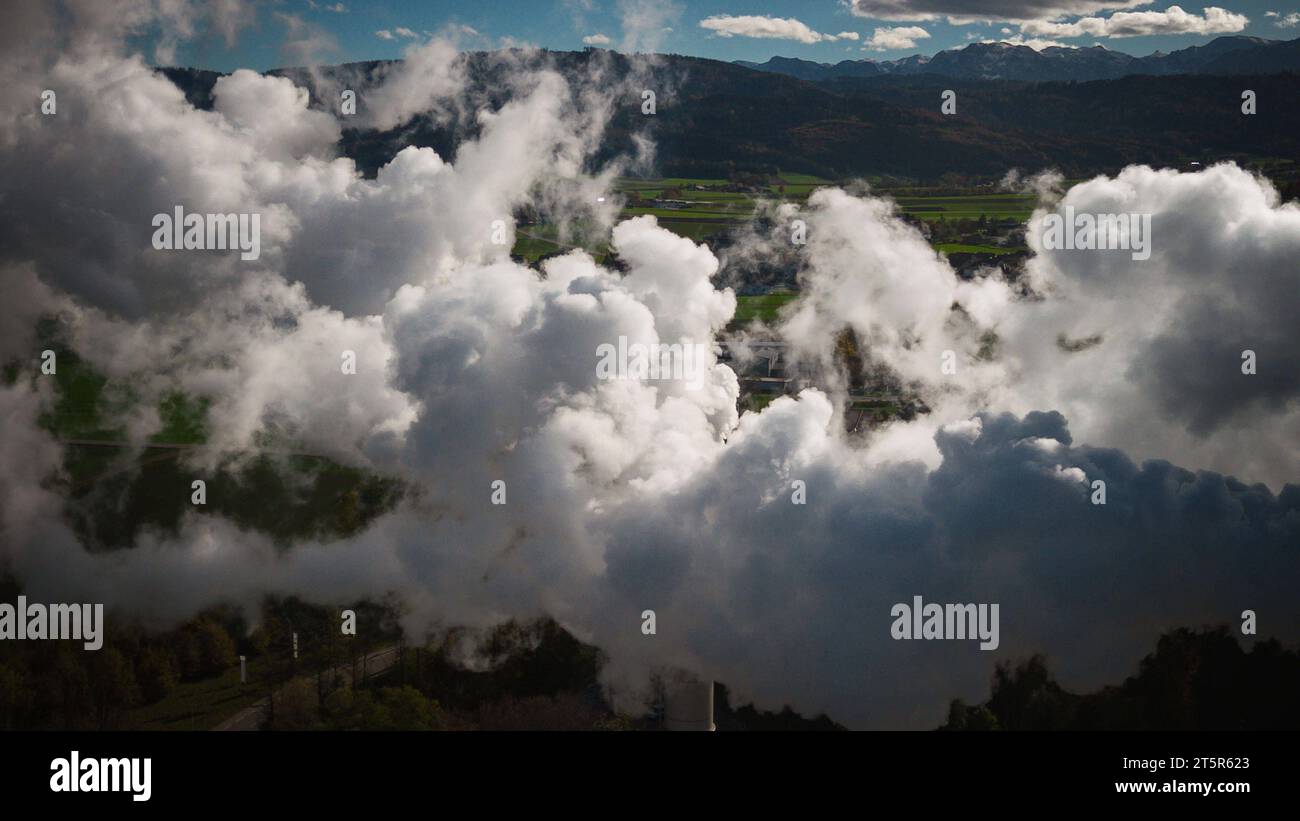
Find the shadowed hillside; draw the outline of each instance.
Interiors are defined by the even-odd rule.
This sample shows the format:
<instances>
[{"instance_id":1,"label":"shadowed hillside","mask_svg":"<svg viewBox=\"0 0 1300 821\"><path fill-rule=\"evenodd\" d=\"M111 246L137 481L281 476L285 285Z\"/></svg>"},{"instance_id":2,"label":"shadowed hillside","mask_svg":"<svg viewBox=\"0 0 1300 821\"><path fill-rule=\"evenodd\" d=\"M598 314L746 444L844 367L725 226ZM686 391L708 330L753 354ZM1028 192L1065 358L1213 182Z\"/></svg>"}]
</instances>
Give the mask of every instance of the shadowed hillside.
<instances>
[{"instance_id":1,"label":"shadowed hillside","mask_svg":"<svg viewBox=\"0 0 1300 821\"><path fill-rule=\"evenodd\" d=\"M1300 111L1290 104L1300 89L1300 74L1247 77L1203 76L1135 76L1090 82L1033 83L1003 80L959 80L934 75L890 76L813 82L718 61L672 55L660 57L640 82L657 90L657 114L642 115L639 96L631 96L614 117L596 162L634 152L633 136L643 132L657 144L655 173L667 176L725 178L739 172L795 171L829 178L888 175L930 182L959 168L966 175L999 176L1012 166L1032 170L1053 166L1071 177L1113 172L1133 162L1177 167L1231 157L1246 161L1300 156ZM478 132L473 112L460 112L439 123L425 116L390 132L345 128L341 149L370 175L406 145L429 146L450 158L460 140ZM542 52L533 59L547 59L572 79L586 75L596 60L611 78L627 77L634 67L624 55L590 49L584 52ZM315 76L303 70L276 71L314 89L317 77L359 88L359 108L364 108L365 86L384 63L363 63L322 69ZM487 104L500 102L500 64L490 52L466 54L473 97ZM185 69L164 70L196 105L209 106L216 74ZM958 92L956 115L941 115L939 93L948 87ZM1259 96L1258 114L1247 116L1240 112L1241 92L1248 87Z\"/></svg>"}]
</instances>

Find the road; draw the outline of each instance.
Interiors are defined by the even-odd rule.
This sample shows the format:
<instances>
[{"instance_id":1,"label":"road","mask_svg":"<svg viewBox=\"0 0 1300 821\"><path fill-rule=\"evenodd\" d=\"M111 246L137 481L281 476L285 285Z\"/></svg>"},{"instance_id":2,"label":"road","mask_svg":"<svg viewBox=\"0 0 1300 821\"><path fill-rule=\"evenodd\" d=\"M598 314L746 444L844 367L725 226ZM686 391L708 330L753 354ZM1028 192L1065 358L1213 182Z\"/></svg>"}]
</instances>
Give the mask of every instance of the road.
<instances>
[{"instance_id":1,"label":"road","mask_svg":"<svg viewBox=\"0 0 1300 821\"><path fill-rule=\"evenodd\" d=\"M255 704L237 713L214 728L215 731L253 731L260 730L270 699L263 699ZM357 662L365 671L365 677L370 678L385 671L394 665L398 658L398 647L390 646L375 651L364 657L364 662ZM333 672L339 675L351 676L352 664L336 666ZM300 680L310 680L313 676L299 676ZM284 692L284 687L277 691L277 697Z\"/></svg>"}]
</instances>

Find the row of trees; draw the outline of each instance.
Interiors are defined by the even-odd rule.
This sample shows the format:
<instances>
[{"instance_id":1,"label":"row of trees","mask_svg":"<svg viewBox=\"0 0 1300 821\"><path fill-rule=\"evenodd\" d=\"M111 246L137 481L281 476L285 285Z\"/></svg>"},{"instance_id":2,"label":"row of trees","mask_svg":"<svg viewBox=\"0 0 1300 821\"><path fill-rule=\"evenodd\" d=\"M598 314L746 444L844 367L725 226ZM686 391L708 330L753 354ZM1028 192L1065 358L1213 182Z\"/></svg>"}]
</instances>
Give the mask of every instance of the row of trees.
<instances>
[{"instance_id":1,"label":"row of trees","mask_svg":"<svg viewBox=\"0 0 1300 821\"><path fill-rule=\"evenodd\" d=\"M330 691L323 700L310 681L300 678L290 682L279 693L279 705L267 729L292 731L321 729L386 731L393 730L436 730L451 729L454 725L438 703L411 686L372 687L354 686L346 681Z\"/></svg>"},{"instance_id":2,"label":"row of trees","mask_svg":"<svg viewBox=\"0 0 1300 821\"><path fill-rule=\"evenodd\" d=\"M212 611L170 631L151 634L137 627L113 628L110 623L103 648L89 653L76 641L33 641L0 643L0 729L60 729L83 728L109 729L127 726L127 713L134 707L157 702L169 695L180 683L216 676L237 663L236 638L240 629L229 614Z\"/></svg>"},{"instance_id":3,"label":"row of trees","mask_svg":"<svg viewBox=\"0 0 1300 821\"><path fill-rule=\"evenodd\" d=\"M1136 674L1120 684L1082 695L1068 692L1055 681L1044 657L1039 654L1015 664L1000 664L993 678L990 700L977 706L953 700L944 730L1300 730L1300 654L1274 640L1258 641L1247 652L1227 627L1195 630L1177 629L1160 636L1155 651L1143 659Z\"/></svg>"},{"instance_id":4,"label":"row of trees","mask_svg":"<svg viewBox=\"0 0 1300 821\"><path fill-rule=\"evenodd\" d=\"M240 610L222 607L208 610L172 629L157 631L124 620L119 614L107 613L103 648L88 652L76 641L0 641L0 729L126 729L137 725L133 710L165 700L180 686L225 675L235 676L241 654L247 659L250 686L271 695L302 676L311 679L323 699L330 684L328 672L348 668L375 647L398 640L398 607L392 602L363 602L347 606L356 614L356 635L343 635L339 608L310 605L295 599L268 598L253 624ZM21 591L12 579L0 578L0 601L15 601ZM293 635L298 634L298 657L293 656Z\"/></svg>"},{"instance_id":5,"label":"row of trees","mask_svg":"<svg viewBox=\"0 0 1300 821\"><path fill-rule=\"evenodd\" d=\"M552 619L544 618L525 622L508 621L481 634L454 628L413 647L399 644L397 662L376 680L336 676L323 687L313 687L300 679L283 688L270 729L418 729L593 729L631 725L617 716L604 699L598 679L605 658L599 649L581 642Z\"/></svg>"},{"instance_id":6,"label":"row of trees","mask_svg":"<svg viewBox=\"0 0 1300 821\"><path fill-rule=\"evenodd\" d=\"M180 685L232 673L241 654L249 658L250 687L271 697L270 729L436 730L441 729L652 729L657 726L653 705L637 715L616 712L599 680L606 658L600 649L582 642L553 620L509 621L479 635L455 629L414 647L404 646L398 623L400 611L393 602L356 604L357 635L344 635L339 628L339 610L288 599L268 599L251 629L237 611L216 608L162 633L133 626L111 628L101 650L87 653L75 641L0 642L0 729L105 729L133 727L132 708L163 700ZM989 700L976 706L954 700L942 730L1041 730L1300 729L1300 653L1271 640L1254 642L1247 651L1227 628L1168 631L1128 680L1092 693L1075 694L1058 685L1042 655L997 666ZM788 708L776 713L731 706L727 689L719 683L715 692L716 722L720 729L838 729L826 715L808 719ZM397 647L397 661L377 678L365 676L365 655L380 647ZM298 634L299 656L292 654L293 634Z\"/></svg>"},{"instance_id":7,"label":"row of trees","mask_svg":"<svg viewBox=\"0 0 1300 821\"><path fill-rule=\"evenodd\" d=\"M621 713L610 703L599 676L607 658L599 648L581 641L552 619L546 617L525 621L510 620L482 633L453 629L415 647L402 647L399 661L377 680L369 682L344 680L323 696L301 678L284 689L271 729L578 730L654 730L662 725L657 703L646 704L644 709ZM749 705L732 708L727 688L715 684L715 724L723 730L772 729L825 730L842 728L824 715L809 720L787 706L780 712L760 711ZM662 681L653 676L648 693L662 693Z\"/></svg>"}]
</instances>

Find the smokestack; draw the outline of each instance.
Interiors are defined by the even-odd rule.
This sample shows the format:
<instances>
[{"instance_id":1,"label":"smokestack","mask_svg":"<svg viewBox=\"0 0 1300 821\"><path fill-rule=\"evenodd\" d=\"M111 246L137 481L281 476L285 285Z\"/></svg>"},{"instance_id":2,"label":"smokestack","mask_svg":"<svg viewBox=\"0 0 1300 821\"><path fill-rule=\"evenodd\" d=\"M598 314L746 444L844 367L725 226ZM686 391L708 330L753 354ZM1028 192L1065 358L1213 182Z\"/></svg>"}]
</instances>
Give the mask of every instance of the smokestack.
<instances>
[{"instance_id":1,"label":"smokestack","mask_svg":"<svg viewBox=\"0 0 1300 821\"><path fill-rule=\"evenodd\" d=\"M716 728L713 721L714 709L713 680L679 679L668 686L665 693L664 716L664 728L671 731L714 731Z\"/></svg>"}]
</instances>

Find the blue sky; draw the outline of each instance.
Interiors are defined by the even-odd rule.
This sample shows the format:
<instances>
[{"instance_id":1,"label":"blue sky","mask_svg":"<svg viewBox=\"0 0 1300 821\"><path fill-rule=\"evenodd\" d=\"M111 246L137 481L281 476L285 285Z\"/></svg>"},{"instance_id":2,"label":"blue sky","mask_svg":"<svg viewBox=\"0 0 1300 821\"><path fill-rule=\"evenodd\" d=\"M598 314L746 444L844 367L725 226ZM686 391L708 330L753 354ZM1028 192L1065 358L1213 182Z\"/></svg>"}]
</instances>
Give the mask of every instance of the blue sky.
<instances>
[{"instance_id":1,"label":"blue sky","mask_svg":"<svg viewBox=\"0 0 1300 821\"><path fill-rule=\"evenodd\" d=\"M1200 5L1132 0L856 0L858 14L847 0L482 0L473 3L462 0L284 0L257 4L254 21L231 48L218 38L200 38L178 49L175 63L227 71L241 66L261 70L308 61L303 54L325 63L400 57L404 48L432 33L456 32L464 48L494 48L512 44L530 44L558 50L583 49L585 38L607 38L610 48L664 51L725 60L765 60L777 54L834 63L843 59L891 59L919 52L926 54L984 39L1090 46L1099 42L1113 49L1139 55L1203 44L1222 34L1244 34L1274 39L1300 37L1300 0L1222 0L1213 12ZM956 14L1005 19L954 25L949 18ZM1159 32L1137 36L1117 36L1135 30ZM148 37L140 45L148 53Z\"/></svg>"}]
</instances>

